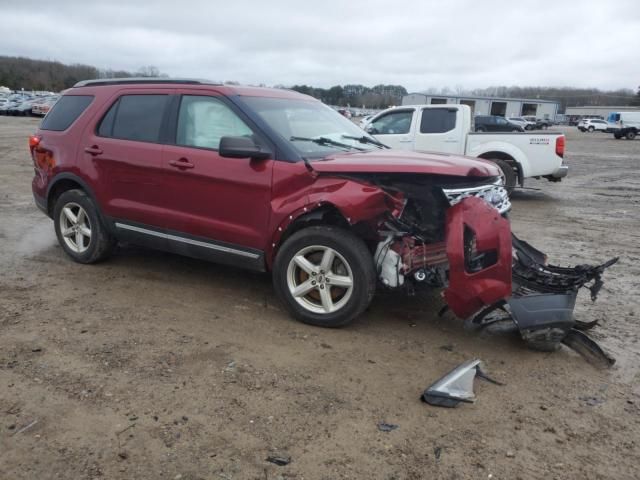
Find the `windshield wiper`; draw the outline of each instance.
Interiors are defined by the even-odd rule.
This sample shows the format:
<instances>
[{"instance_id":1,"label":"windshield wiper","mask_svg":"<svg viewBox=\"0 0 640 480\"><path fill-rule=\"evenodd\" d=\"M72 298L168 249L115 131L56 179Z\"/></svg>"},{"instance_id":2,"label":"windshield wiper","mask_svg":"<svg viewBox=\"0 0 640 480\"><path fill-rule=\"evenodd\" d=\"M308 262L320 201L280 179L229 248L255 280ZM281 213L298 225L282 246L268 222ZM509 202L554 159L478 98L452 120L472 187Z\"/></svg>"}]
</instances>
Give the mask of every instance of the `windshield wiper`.
<instances>
[{"instance_id":1,"label":"windshield wiper","mask_svg":"<svg viewBox=\"0 0 640 480\"><path fill-rule=\"evenodd\" d=\"M325 137L314 137L316 138L304 137L293 136L288 140L293 141L306 141L315 143L324 146L328 145L349 150L354 149L360 151L365 151L365 149L357 147L333 140L329 138Z\"/></svg>"},{"instance_id":2,"label":"windshield wiper","mask_svg":"<svg viewBox=\"0 0 640 480\"><path fill-rule=\"evenodd\" d=\"M356 140L360 142L360 143L371 144L377 146L382 149L389 149L390 147L372 138L365 136L358 137L356 136L346 135L342 135L341 138Z\"/></svg>"}]
</instances>

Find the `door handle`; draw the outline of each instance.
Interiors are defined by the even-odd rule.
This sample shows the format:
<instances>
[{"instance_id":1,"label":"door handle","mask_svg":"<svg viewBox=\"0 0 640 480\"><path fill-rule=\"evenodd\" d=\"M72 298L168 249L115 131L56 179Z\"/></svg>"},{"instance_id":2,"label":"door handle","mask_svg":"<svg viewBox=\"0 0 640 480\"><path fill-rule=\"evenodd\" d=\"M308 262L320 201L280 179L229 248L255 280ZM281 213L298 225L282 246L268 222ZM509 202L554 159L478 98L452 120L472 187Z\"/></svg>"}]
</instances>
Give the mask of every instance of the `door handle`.
<instances>
[{"instance_id":1,"label":"door handle","mask_svg":"<svg viewBox=\"0 0 640 480\"><path fill-rule=\"evenodd\" d=\"M103 152L98 146L94 145L90 147L87 147L83 150L87 153L94 156L102 154Z\"/></svg>"},{"instance_id":2,"label":"door handle","mask_svg":"<svg viewBox=\"0 0 640 480\"><path fill-rule=\"evenodd\" d=\"M169 164L170 165L176 168L181 169L190 169L195 167L195 165L189 162L188 159L184 158L180 158L179 160L172 160L168 162Z\"/></svg>"}]
</instances>

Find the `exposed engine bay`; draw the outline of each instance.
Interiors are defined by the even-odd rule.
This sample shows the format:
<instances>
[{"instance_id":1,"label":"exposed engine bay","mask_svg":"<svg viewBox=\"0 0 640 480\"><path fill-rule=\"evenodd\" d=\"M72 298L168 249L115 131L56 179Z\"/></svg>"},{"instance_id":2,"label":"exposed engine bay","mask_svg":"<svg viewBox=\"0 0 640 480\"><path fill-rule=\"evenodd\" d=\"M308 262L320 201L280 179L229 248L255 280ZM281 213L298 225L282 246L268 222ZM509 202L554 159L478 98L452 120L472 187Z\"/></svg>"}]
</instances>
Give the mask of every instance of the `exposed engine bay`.
<instances>
[{"instance_id":1,"label":"exposed engine bay","mask_svg":"<svg viewBox=\"0 0 640 480\"><path fill-rule=\"evenodd\" d=\"M443 178L387 174L383 175L367 175L367 180L397 198L402 197L403 207L397 215L387 215L378 231L380 238L375 249L374 260L380 282L390 288L406 288L410 293L421 286L445 289L443 295L449 309L459 317L465 319L468 326L492 332L519 332L524 341L533 348L547 351L557 349L562 342L601 363L610 365L614 362L595 342L581 332L597 324L578 322L572 316L579 288L588 288L594 302L601 287L603 271L617 262L617 257L599 265L580 265L573 267L561 267L549 264L544 254L511 233L510 225L498 209L505 204L498 198L493 202L483 194L477 195L460 193L467 189L471 192L493 192L492 186L495 179ZM457 197L451 198L446 191L458 191Z\"/></svg>"}]
</instances>

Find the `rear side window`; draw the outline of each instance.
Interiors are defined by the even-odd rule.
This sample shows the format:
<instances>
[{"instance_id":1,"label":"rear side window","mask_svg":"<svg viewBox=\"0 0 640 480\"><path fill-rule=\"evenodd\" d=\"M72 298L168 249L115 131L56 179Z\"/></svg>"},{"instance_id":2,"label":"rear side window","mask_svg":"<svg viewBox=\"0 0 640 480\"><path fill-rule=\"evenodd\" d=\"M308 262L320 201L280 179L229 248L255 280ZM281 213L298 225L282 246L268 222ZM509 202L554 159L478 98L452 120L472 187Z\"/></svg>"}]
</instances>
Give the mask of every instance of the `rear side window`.
<instances>
[{"instance_id":1,"label":"rear side window","mask_svg":"<svg viewBox=\"0 0 640 480\"><path fill-rule=\"evenodd\" d=\"M70 127L73 122L83 113L93 100L94 97L89 95L65 95L58 100L50 111L45 117L42 122L40 128L44 130L63 131Z\"/></svg>"},{"instance_id":2,"label":"rear side window","mask_svg":"<svg viewBox=\"0 0 640 480\"><path fill-rule=\"evenodd\" d=\"M420 133L426 134L443 133L453 130L456 124L456 120L457 110L453 109L437 108L439 109L423 109L420 128Z\"/></svg>"},{"instance_id":3,"label":"rear side window","mask_svg":"<svg viewBox=\"0 0 640 480\"><path fill-rule=\"evenodd\" d=\"M160 132L164 114L169 99L169 95L123 95L112 106L102 120L97 132L98 136L129 140L158 143L160 138Z\"/></svg>"}]
</instances>

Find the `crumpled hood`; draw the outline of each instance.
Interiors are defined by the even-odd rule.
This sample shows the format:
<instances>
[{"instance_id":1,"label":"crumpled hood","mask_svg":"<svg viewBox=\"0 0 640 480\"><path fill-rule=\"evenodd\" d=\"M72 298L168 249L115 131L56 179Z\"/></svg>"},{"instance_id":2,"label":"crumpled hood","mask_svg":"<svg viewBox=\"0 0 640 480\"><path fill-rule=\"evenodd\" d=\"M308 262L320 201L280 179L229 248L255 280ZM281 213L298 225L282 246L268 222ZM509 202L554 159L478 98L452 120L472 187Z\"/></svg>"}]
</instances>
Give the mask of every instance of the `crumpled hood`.
<instances>
[{"instance_id":1,"label":"crumpled hood","mask_svg":"<svg viewBox=\"0 0 640 480\"><path fill-rule=\"evenodd\" d=\"M313 170L323 173L405 173L481 177L494 177L500 174L497 167L491 162L484 160L455 155L435 153L423 153L395 150L375 150L370 152L352 153L337 153L321 159L312 161Z\"/></svg>"}]
</instances>

